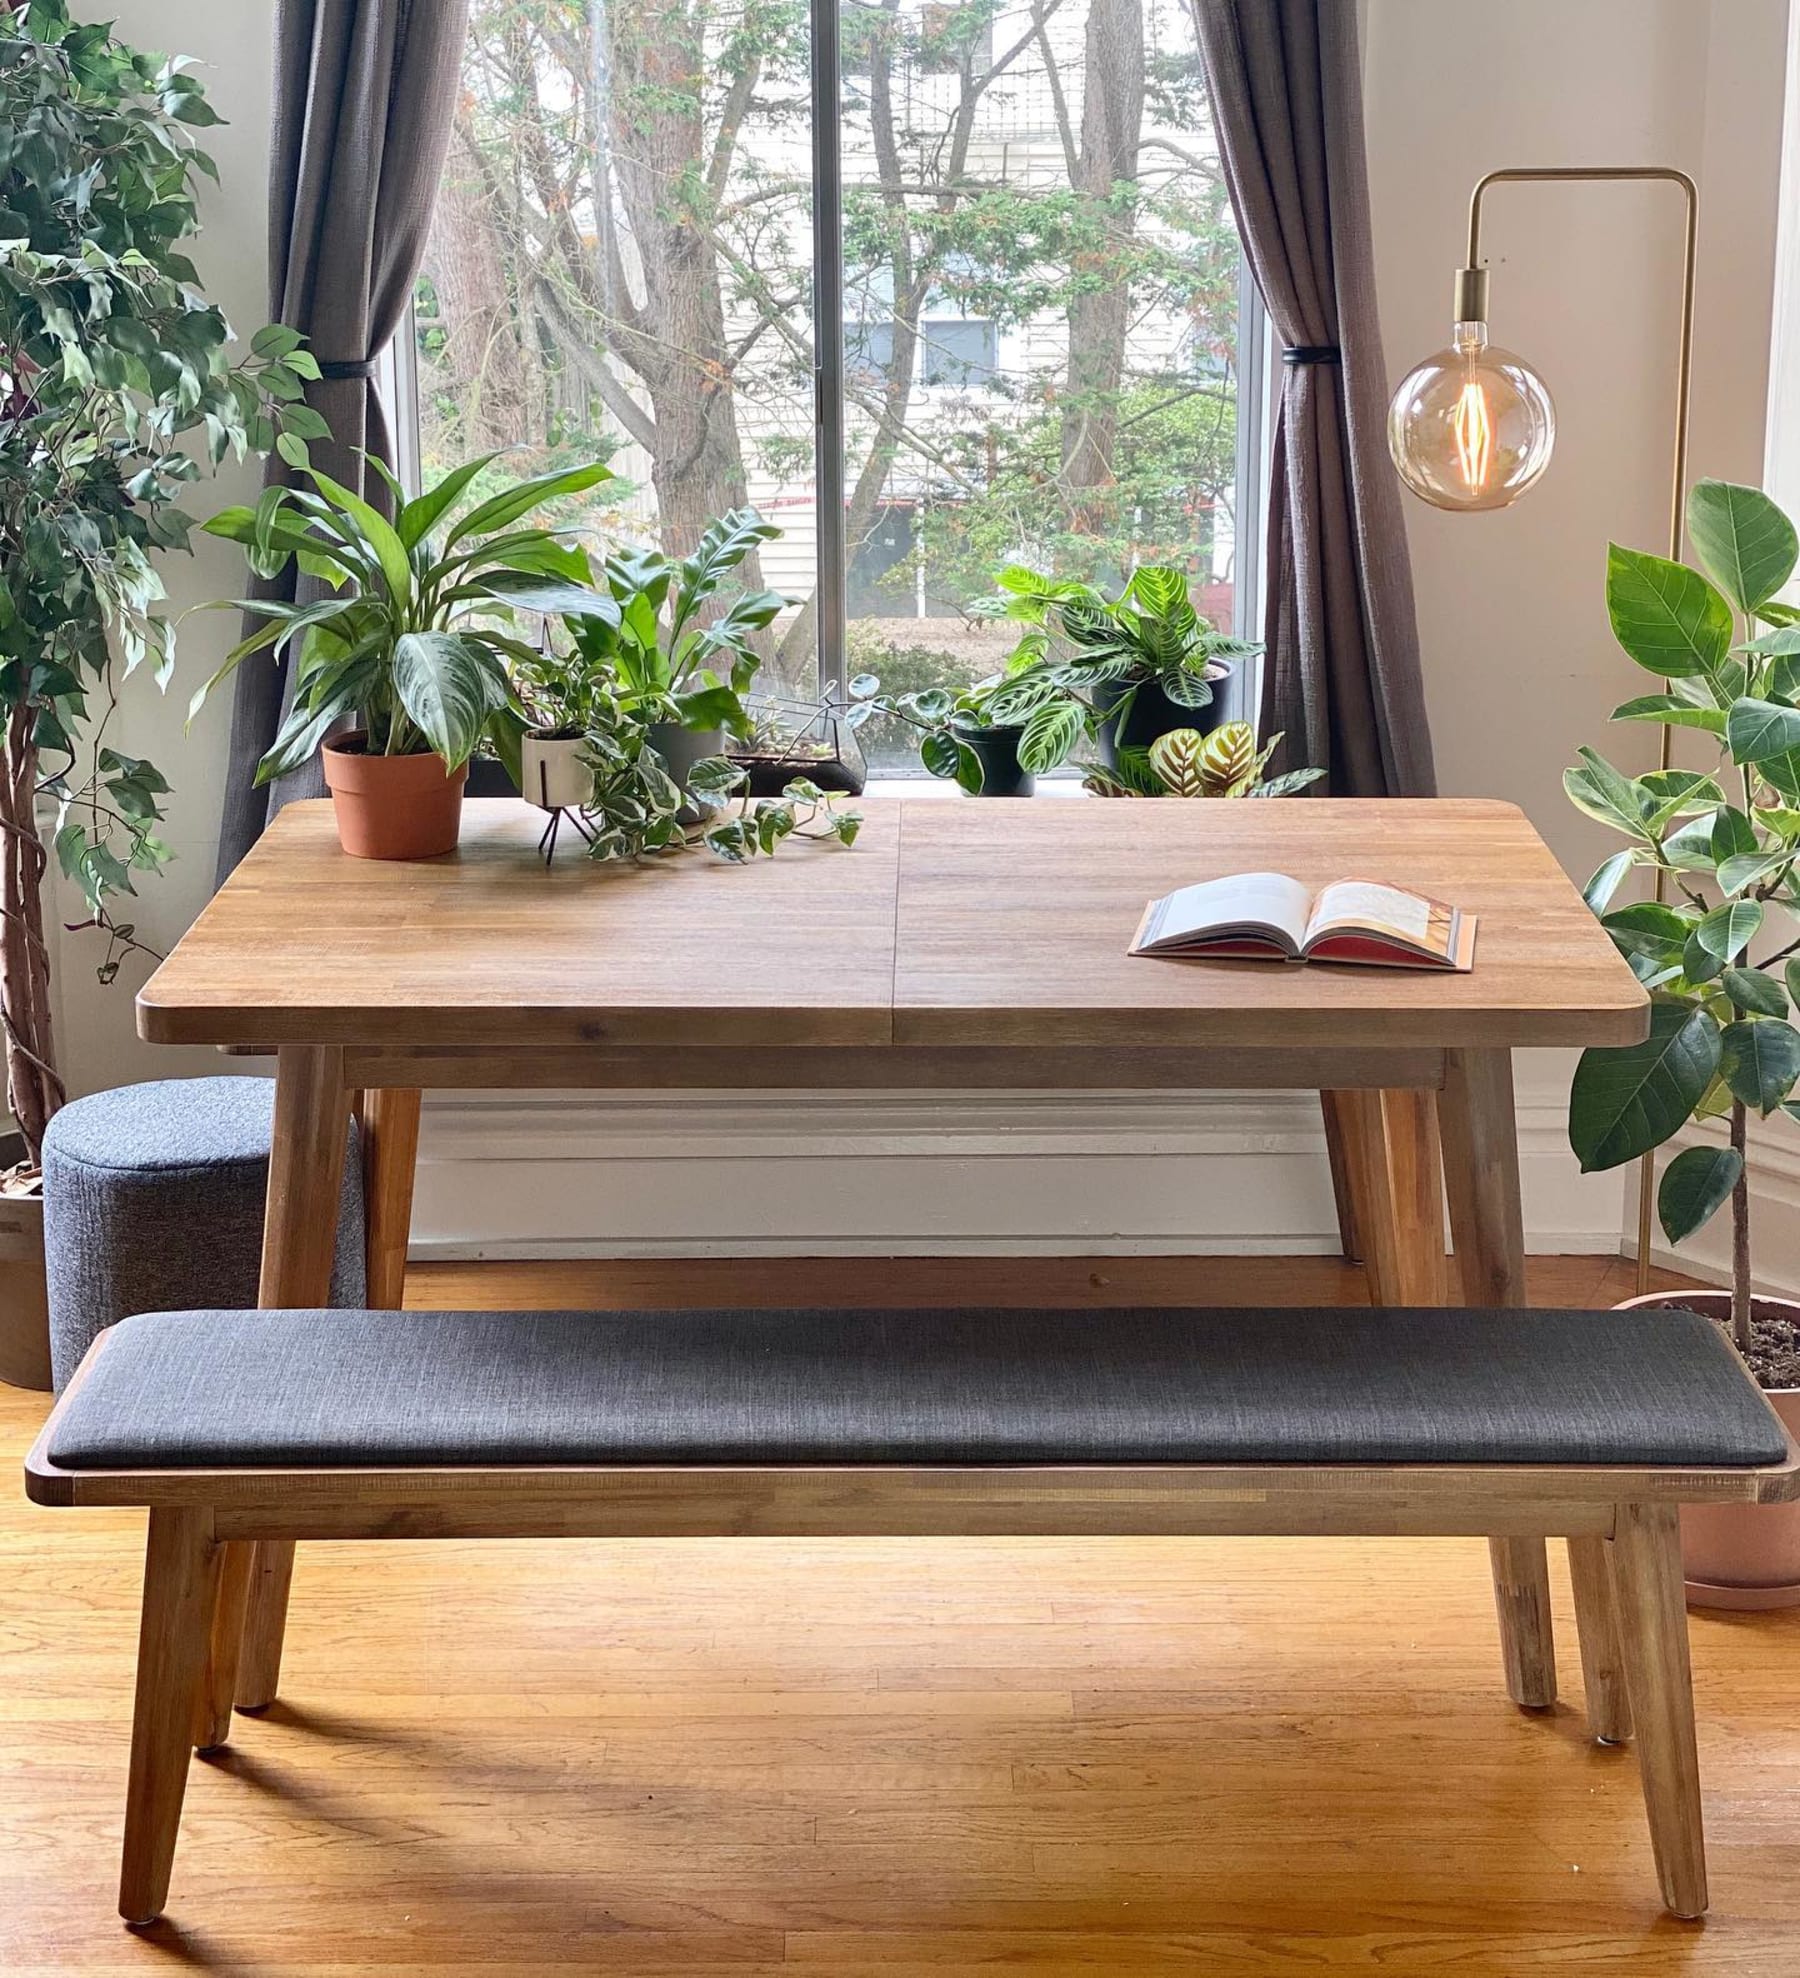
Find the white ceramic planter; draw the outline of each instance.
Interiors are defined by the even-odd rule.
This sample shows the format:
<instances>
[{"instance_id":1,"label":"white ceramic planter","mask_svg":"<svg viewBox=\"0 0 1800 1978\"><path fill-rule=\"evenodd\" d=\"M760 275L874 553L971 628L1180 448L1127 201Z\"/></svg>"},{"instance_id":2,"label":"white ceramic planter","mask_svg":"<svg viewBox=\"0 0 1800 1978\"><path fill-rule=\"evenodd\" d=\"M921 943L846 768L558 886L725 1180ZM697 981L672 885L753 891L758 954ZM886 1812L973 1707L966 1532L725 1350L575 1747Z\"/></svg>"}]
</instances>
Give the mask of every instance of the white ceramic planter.
<instances>
[{"instance_id":1,"label":"white ceramic planter","mask_svg":"<svg viewBox=\"0 0 1800 1978\"><path fill-rule=\"evenodd\" d=\"M586 745L584 736L531 733L522 738L522 792L528 802L544 810L583 809L593 802L594 773L584 758Z\"/></svg>"}]
</instances>

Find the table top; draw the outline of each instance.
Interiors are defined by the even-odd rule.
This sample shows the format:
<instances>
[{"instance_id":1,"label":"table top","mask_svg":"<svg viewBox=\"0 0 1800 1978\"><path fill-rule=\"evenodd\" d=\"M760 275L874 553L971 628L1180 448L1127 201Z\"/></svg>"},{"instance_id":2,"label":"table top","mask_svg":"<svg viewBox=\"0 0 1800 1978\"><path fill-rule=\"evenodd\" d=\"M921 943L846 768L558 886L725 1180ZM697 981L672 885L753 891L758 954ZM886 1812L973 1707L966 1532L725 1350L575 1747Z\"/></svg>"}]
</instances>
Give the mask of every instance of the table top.
<instances>
[{"instance_id":1,"label":"table top","mask_svg":"<svg viewBox=\"0 0 1800 1978\"><path fill-rule=\"evenodd\" d=\"M639 865L597 865L570 846L548 870L535 854L543 816L515 800L470 800L457 853L417 864L358 861L340 853L328 802L290 804L139 994L139 1032L151 1041L228 1045L494 1046L1051 1046L1466 1048L1627 1043L1646 1033L1646 997L1520 810L1489 801L948 803L872 798L858 846L794 844L746 868L700 854ZM1158 961L1126 954L1146 902L1182 884L1254 868L1284 871L1313 886L1344 877L1388 879L1480 915L1475 970L1467 975L1228 961Z\"/></svg>"}]
</instances>

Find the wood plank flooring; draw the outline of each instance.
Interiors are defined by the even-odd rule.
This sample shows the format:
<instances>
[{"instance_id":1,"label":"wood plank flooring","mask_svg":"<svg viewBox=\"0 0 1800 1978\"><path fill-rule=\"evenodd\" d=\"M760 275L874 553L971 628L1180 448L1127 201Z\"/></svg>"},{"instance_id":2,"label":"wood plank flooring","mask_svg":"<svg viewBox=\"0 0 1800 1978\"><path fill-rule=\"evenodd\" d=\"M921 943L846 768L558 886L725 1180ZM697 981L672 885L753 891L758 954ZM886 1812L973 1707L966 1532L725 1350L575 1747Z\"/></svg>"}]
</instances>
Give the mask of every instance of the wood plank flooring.
<instances>
[{"instance_id":1,"label":"wood plank flooring","mask_svg":"<svg viewBox=\"0 0 1800 1978\"><path fill-rule=\"evenodd\" d=\"M303 1547L284 1701L192 1777L169 1919L140 1939L112 1918L143 1527L135 1515L36 1511L0 1490L0 1974L28 1978L205 1971L303 1978L518 1978L550 1972L733 1978L792 1971L871 1978L1005 1971L1087 1978L1299 1974L1790 1978L1800 1967L1800 1616L1696 1617L1693 1629L1716 1909L1703 1927L1675 1924L1659 1911L1632 1755L1585 1744L1566 1578L1555 1565L1567 1701L1549 1718L1523 1718L1502 1695L1484 1548L1463 1542L1237 1541L515 1544ZM1027 1299L1098 1305L1177 1295L1258 1303L1360 1296L1355 1276L1324 1260L1044 1260L418 1267L408 1283L415 1304L669 1304L728 1299ZM1606 1303L1630 1287L1626 1270L1579 1259L1538 1261L1532 1288L1542 1302ZM41 1400L0 1387L0 1459L15 1467L44 1410Z\"/></svg>"}]
</instances>

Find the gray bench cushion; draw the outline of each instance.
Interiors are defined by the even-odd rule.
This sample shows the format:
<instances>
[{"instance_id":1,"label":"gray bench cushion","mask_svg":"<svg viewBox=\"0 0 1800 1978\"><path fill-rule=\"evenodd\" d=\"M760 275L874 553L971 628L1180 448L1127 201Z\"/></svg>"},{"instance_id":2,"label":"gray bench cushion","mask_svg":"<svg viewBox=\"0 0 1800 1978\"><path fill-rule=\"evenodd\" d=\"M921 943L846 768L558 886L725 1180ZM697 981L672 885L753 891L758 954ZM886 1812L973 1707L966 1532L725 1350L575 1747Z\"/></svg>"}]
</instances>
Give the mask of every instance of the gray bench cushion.
<instances>
[{"instance_id":1,"label":"gray bench cushion","mask_svg":"<svg viewBox=\"0 0 1800 1978\"><path fill-rule=\"evenodd\" d=\"M943 1463L1456 1462L1755 1466L1780 1461L1786 1448L1778 1422L1712 1324L1687 1312L1139 1310L1108 1311L520 1313L203 1312L132 1317L118 1327L62 1413L49 1454L60 1467Z\"/></svg>"}]
</instances>

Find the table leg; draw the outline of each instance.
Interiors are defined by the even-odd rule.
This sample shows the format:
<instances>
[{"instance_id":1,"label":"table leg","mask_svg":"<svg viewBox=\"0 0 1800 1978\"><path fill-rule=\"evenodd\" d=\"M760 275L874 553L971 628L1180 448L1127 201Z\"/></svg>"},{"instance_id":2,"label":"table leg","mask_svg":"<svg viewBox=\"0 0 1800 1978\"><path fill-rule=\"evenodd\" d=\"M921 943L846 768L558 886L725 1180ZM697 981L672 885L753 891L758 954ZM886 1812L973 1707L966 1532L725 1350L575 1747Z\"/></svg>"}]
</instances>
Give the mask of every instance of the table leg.
<instances>
[{"instance_id":1,"label":"table leg","mask_svg":"<svg viewBox=\"0 0 1800 1978\"><path fill-rule=\"evenodd\" d=\"M343 1080L343 1053L337 1047L286 1047L279 1053L274 1126L259 1294L261 1308L316 1307L327 1304L336 1247L350 1097ZM292 1542L258 1542L236 1692L239 1710L263 1709L276 1697L293 1563Z\"/></svg>"},{"instance_id":2,"label":"table leg","mask_svg":"<svg viewBox=\"0 0 1800 1978\"><path fill-rule=\"evenodd\" d=\"M1520 1307L1527 1303L1511 1060L1508 1050L1450 1052L1440 1108L1444 1167L1453 1239L1464 1304L1475 1307ZM1556 1675L1546 1550L1541 1539L1495 1538L1489 1544L1508 1693L1521 1708L1548 1708L1556 1701Z\"/></svg>"},{"instance_id":3,"label":"table leg","mask_svg":"<svg viewBox=\"0 0 1800 1978\"><path fill-rule=\"evenodd\" d=\"M1357 1094L1322 1090L1319 1095L1342 1254L1348 1262L1364 1263L1361 1235L1357 1220L1357 1183L1351 1169L1349 1145L1350 1125L1346 1115L1347 1105L1353 1104Z\"/></svg>"},{"instance_id":4,"label":"table leg","mask_svg":"<svg viewBox=\"0 0 1800 1978\"><path fill-rule=\"evenodd\" d=\"M1371 1302L1379 1306L1432 1306L1447 1301L1447 1267L1436 1095L1428 1090L1349 1091L1330 1095L1342 1135L1345 1176L1368 1275Z\"/></svg>"},{"instance_id":5,"label":"table leg","mask_svg":"<svg viewBox=\"0 0 1800 1978\"><path fill-rule=\"evenodd\" d=\"M361 1092L356 1103L364 1178L368 1306L372 1309L395 1310L402 1308L413 1199L422 1096L417 1089L390 1088Z\"/></svg>"}]
</instances>

